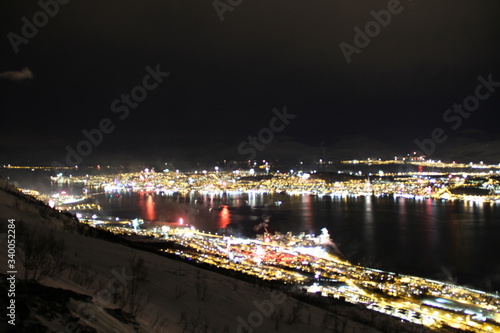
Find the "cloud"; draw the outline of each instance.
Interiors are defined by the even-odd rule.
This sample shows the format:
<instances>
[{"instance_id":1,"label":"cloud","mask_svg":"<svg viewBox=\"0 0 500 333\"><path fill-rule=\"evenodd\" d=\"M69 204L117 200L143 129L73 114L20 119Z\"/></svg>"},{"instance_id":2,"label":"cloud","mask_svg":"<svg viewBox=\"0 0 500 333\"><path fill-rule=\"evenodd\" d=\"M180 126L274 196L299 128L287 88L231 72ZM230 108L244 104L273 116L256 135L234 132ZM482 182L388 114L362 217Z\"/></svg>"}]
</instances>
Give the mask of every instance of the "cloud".
<instances>
[{"instance_id":1,"label":"cloud","mask_svg":"<svg viewBox=\"0 0 500 333\"><path fill-rule=\"evenodd\" d=\"M3 79L15 81L20 81L29 79L33 79L33 74L30 69L29 69L25 67L20 71L10 71L0 72L0 79Z\"/></svg>"}]
</instances>

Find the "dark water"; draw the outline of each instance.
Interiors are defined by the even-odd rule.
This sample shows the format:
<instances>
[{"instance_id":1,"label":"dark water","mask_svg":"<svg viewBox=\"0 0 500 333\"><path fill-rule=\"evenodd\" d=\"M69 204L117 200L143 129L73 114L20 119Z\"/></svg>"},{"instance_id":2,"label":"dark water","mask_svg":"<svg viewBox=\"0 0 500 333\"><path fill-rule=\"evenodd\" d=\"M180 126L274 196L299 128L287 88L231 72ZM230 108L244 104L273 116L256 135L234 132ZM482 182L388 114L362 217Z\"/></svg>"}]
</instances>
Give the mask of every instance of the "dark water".
<instances>
[{"instance_id":1,"label":"dark water","mask_svg":"<svg viewBox=\"0 0 500 333\"><path fill-rule=\"evenodd\" d=\"M256 233L253 227L269 216L268 231L319 233L324 226L328 229L333 240L346 257L352 262L392 271L417 275L471 285L489 290L496 290L500 281L500 205L442 201L427 199L421 200L385 197L321 197L304 195L298 196L259 194L211 196L207 195L165 196L154 193L116 193L96 196L98 201L109 215L127 217L141 217L146 220L175 221L181 218L202 230L217 231L229 227L232 232L250 236Z\"/></svg>"},{"instance_id":2,"label":"dark water","mask_svg":"<svg viewBox=\"0 0 500 333\"><path fill-rule=\"evenodd\" d=\"M104 214L126 218L138 217L151 221L173 222L181 218L200 229L208 231L218 231L229 228L233 233L249 236L255 235L254 226L269 217L268 231L319 233L322 227L328 228L332 239L351 262L401 273L411 274L455 282L490 291L500 290L500 205L442 201L427 199L421 200L386 197L343 197L291 196L279 194L252 194L212 196L195 194L166 196L154 193L110 193L96 195L95 199L104 209ZM76 193L82 189L72 188ZM46 183L39 181L41 186Z\"/></svg>"}]
</instances>

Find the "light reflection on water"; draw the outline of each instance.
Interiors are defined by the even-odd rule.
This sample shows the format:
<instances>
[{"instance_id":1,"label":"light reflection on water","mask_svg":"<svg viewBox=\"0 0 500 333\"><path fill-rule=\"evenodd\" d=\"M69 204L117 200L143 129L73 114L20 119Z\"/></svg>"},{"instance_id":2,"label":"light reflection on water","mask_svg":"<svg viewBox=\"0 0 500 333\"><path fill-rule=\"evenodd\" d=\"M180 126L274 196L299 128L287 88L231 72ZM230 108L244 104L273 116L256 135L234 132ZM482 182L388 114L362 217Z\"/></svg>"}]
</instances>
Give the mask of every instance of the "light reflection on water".
<instances>
[{"instance_id":1,"label":"light reflection on water","mask_svg":"<svg viewBox=\"0 0 500 333\"><path fill-rule=\"evenodd\" d=\"M197 194L164 196L153 193L139 193L110 194L96 194L97 200L107 215L133 219L137 217L147 220L178 221L179 217L203 230L214 231L229 227L235 232L253 235L252 226L261 222L263 217L270 215L269 231L318 233L322 227L327 227L333 240L350 261L394 271L443 279L451 277L458 278L459 283L471 283L475 286L490 290L500 290L500 274L500 241L500 205L453 201L443 201L427 199L418 200L403 198L381 197L323 197L300 195L289 196L280 194L204 195ZM45 190L48 177L34 173L22 186ZM64 186L65 190L77 192L81 189ZM276 205L279 200L282 204Z\"/></svg>"},{"instance_id":2,"label":"light reflection on water","mask_svg":"<svg viewBox=\"0 0 500 333\"><path fill-rule=\"evenodd\" d=\"M319 233L321 228L327 227L334 241L350 260L385 269L440 278L458 276L460 280L473 281L494 273L500 264L496 254L500 252L500 207L496 205L432 200L384 197L322 197L303 195L262 194L174 196L163 196L156 194L124 194L125 200L113 196L111 200L99 201L110 215L120 216L124 214L130 218L139 216L148 220L174 221L180 216L184 216L185 220L203 230L214 231L229 227L234 231L249 235L253 233L251 227L261 222L264 217L270 215L269 231L295 232Z\"/></svg>"}]
</instances>

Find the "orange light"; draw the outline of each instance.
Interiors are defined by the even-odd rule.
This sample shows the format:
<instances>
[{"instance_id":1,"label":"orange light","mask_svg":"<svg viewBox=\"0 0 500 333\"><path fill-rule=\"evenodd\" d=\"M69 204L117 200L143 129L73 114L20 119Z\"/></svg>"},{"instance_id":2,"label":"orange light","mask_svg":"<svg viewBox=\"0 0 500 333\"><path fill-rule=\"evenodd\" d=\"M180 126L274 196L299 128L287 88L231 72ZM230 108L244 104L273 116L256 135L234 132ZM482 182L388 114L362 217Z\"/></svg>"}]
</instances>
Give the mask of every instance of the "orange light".
<instances>
[{"instance_id":1,"label":"orange light","mask_svg":"<svg viewBox=\"0 0 500 333\"><path fill-rule=\"evenodd\" d=\"M231 215L230 213L227 205L223 205L219 215L219 228L225 228L231 222L230 215Z\"/></svg>"}]
</instances>

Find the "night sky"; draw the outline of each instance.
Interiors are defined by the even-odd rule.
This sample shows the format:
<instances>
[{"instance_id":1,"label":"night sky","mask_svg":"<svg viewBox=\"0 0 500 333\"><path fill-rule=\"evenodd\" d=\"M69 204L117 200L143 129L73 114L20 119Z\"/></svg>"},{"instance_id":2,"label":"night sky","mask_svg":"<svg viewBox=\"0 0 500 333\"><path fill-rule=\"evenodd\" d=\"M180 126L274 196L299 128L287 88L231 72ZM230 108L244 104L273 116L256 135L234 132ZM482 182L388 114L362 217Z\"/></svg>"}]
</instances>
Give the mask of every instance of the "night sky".
<instances>
[{"instance_id":1,"label":"night sky","mask_svg":"<svg viewBox=\"0 0 500 333\"><path fill-rule=\"evenodd\" d=\"M256 136L262 128L269 128L271 119L286 106L287 112L296 116L254 157L258 159L287 158L340 158L370 154L385 157L409 153L417 148L414 141L429 138L434 128L442 128L449 138L436 146L435 158L448 158L452 152L463 158L500 157L500 86L479 104L478 108L455 129L443 120L446 110L475 93L479 75L500 83L500 3L496 1L451 0L447 1L348 1L268 1L232 0L234 6L222 13L217 12L212 1L164 0L122 1L98 1L60 0L58 11L53 17L36 14L43 9L37 1L2 1L0 13L1 30L0 107L2 117L0 137L0 163L50 163L55 160L65 165L66 146L74 148L84 137L82 131L96 129L104 118L110 119L113 128L80 164L114 161L246 159L250 154L240 154L238 147L249 136ZM113 111L112 103L143 83L148 68L168 72L157 85L151 77L146 97L127 113ZM351 54L349 64L340 47L342 42L355 46L355 26L364 32L366 24L375 19L371 11L379 12L389 7L393 12L387 25L373 24L369 43ZM23 38L23 26L35 18L39 20L38 32ZM113 110L126 104L120 101ZM41 1L54 4L55 0Z\"/></svg>"}]
</instances>

